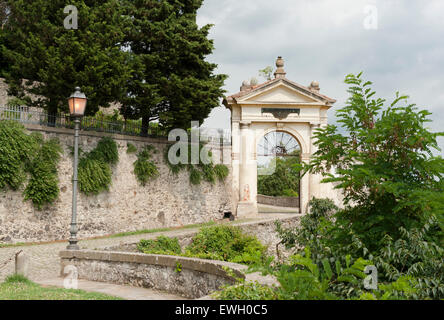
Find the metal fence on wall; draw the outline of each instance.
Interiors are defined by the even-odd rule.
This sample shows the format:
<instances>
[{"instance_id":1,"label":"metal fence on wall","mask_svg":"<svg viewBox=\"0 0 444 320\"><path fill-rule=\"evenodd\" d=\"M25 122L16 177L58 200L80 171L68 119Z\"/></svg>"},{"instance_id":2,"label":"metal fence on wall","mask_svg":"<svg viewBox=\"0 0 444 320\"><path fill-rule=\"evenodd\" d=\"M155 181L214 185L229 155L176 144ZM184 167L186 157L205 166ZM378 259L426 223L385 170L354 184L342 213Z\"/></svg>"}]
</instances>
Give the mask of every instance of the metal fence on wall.
<instances>
[{"instance_id":1,"label":"metal fence on wall","mask_svg":"<svg viewBox=\"0 0 444 320\"><path fill-rule=\"evenodd\" d=\"M5 107L0 107L0 120L11 120L26 124L32 124L51 127L74 129L74 123L70 115L60 113L56 115L47 115L49 114L26 106L7 106ZM81 128L83 130L135 136L141 136L141 121L133 120L123 120L114 122L103 120L99 118L86 116L82 117ZM207 134L205 133L201 135L201 141L214 143L218 143L226 145L231 145L231 136L225 132L221 132L217 129L213 129L217 131L213 134ZM169 133L157 126L150 126L148 130L148 137L159 138L167 139Z\"/></svg>"}]
</instances>

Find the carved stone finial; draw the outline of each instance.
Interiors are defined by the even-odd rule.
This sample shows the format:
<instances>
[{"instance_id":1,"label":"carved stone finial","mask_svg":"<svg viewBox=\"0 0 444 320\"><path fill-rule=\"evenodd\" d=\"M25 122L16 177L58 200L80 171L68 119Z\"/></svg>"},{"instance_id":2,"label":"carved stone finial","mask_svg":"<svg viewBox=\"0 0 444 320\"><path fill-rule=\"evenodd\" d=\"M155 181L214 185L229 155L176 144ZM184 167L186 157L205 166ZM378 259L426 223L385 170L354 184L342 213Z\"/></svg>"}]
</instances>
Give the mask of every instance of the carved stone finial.
<instances>
[{"instance_id":1,"label":"carved stone finial","mask_svg":"<svg viewBox=\"0 0 444 320\"><path fill-rule=\"evenodd\" d=\"M275 78L285 78L286 73L284 70L284 61L282 57L280 56L279 56L276 61L276 65L277 69L274 74Z\"/></svg>"},{"instance_id":2,"label":"carved stone finial","mask_svg":"<svg viewBox=\"0 0 444 320\"><path fill-rule=\"evenodd\" d=\"M310 90L317 92L321 91L320 90L319 82L315 80L311 82L310 86Z\"/></svg>"},{"instance_id":3,"label":"carved stone finial","mask_svg":"<svg viewBox=\"0 0 444 320\"><path fill-rule=\"evenodd\" d=\"M241 91L245 91L249 89L251 87L249 82L246 80L242 82L242 85L240 89Z\"/></svg>"}]
</instances>

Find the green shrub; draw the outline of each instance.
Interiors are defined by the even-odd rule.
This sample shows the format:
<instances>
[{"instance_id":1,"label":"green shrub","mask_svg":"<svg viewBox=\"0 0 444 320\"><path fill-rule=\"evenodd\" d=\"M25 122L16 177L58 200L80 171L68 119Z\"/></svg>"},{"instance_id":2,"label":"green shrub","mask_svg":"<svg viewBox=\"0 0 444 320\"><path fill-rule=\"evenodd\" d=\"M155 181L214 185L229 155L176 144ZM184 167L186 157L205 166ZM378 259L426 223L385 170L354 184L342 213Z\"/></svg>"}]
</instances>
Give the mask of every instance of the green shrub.
<instances>
[{"instance_id":1,"label":"green shrub","mask_svg":"<svg viewBox=\"0 0 444 320\"><path fill-rule=\"evenodd\" d=\"M217 177L221 181L225 180L229 173L229 170L227 166L221 164L217 165L213 165L211 157L213 155L209 152L210 163L206 164L202 163L196 164L191 164L191 144L187 144L188 152L188 157L186 165L182 163L174 164L170 163L168 158L168 154L170 149L173 145L169 145L165 150L164 155L164 159L170 170L174 174L178 174L182 170L186 168L189 170L189 175L191 185L198 185L201 183L202 179L210 183L215 183ZM199 157L205 145L201 144L199 146ZM180 156L180 150L177 151L177 156Z\"/></svg>"},{"instance_id":2,"label":"green shrub","mask_svg":"<svg viewBox=\"0 0 444 320\"><path fill-rule=\"evenodd\" d=\"M229 170L227 166L222 164L218 164L214 166L214 171L216 176L220 181L224 181L229 174Z\"/></svg>"},{"instance_id":3,"label":"green shrub","mask_svg":"<svg viewBox=\"0 0 444 320\"><path fill-rule=\"evenodd\" d=\"M96 195L103 191L108 191L112 180L112 172L109 164L103 162L103 161L92 159L88 157L80 159L79 163L78 172L79 190L88 195Z\"/></svg>"},{"instance_id":4,"label":"green shrub","mask_svg":"<svg viewBox=\"0 0 444 320\"><path fill-rule=\"evenodd\" d=\"M202 228L199 232L193 239L192 243L182 252L177 239L161 236L154 240L141 240L138 245L138 250L145 253L158 254L177 255L207 259L227 261L252 265L261 262L265 257L266 247L259 242L256 237L243 234L239 228L228 226L213 226Z\"/></svg>"},{"instance_id":5,"label":"green shrub","mask_svg":"<svg viewBox=\"0 0 444 320\"><path fill-rule=\"evenodd\" d=\"M179 242L177 238L171 238L163 236L159 236L154 240L141 240L138 245L138 250L146 254L159 254L176 255L180 255L182 251Z\"/></svg>"},{"instance_id":6,"label":"green shrub","mask_svg":"<svg viewBox=\"0 0 444 320\"><path fill-rule=\"evenodd\" d=\"M137 147L130 143L127 143L127 153L136 153L137 151Z\"/></svg>"},{"instance_id":7,"label":"green shrub","mask_svg":"<svg viewBox=\"0 0 444 320\"><path fill-rule=\"evenodd\" d=\"M43 205L52 203L57 199L59 194L57 165L60 159L60 154L63 152L58 140L53 139L46 142L42 142L42 146L36 157L32 162L30 169L31 178L24 192L25 200L30 199L36 207L40 210Z\"/></svg>"},{"instance_id":8,"label":"green shrub","mask_svg":"<svg viewBox=\"0 0 444 320\"><path fill-rule=\"evenodd\" d=\"M134 172L139 183L144 187L148 181L157 177L159 173L158 169L155 163L151 160L151 153L154 149L154 146L147 146L138 154L137 159L134 163Z\"/></svg>"},{"instance_id":9,"label":"green shrub","mask_svg":"<svg viewBox=\"0 0 444 320\"><path fill-rule=\"evenodd\" d=\"M27 176L26 175L25 169L31 167L30 163L37 153L39 148L39 145L36 139L26 134L25 129L21 124L11 121L0 121L0 189L4 189L5 187L9 187L14 190L19 189L25 181Z\"/></svg>"},{"instance_id":10,"label":"green shrub","mask_svg":"<svg viewBox=\"0 0 444 320\"><path fill-rule=\"evenodd\" d=\"M216 178L216 177L213 165L211 164L203 164L199 166L200 169L204 180L212 184L215 182Z\"/></svg>"},{"instance_id":11,"label":"green shrub","mask_svg":"<svg viewBox=\"0 0 444 320\"><path fill-rule=\"evenodd\" d=\"M193 239L192 243L186 248L186 255L207 259L211 259L248 264L256 263L257 261L262 259L265 254L266 248L253 236L243 234L240 228L229 226L213 226L211 227L202 228L199 232Z\"/></svg>"},{"instance_id":12,"label":"green shrub","mask_svg":"<svg viewBox=\"0 0 444 320\"><path fill-rule=\"evenodd\" d=\"M79 187L80 191L88 195L96 195L103 191L108 191L112 181L112 172L111 165L115 165L119 159L117 143L112 139L108 137L103 137L98 143L95 149L83 155L79 160L78 175Z\"/></svg>"},{"instance_id":13,"label":"green shrub","mask_svg":"<svg viewBox=\"0 0 444 320\"><path fill-rule=\"evenodd\" d=\"M198 185L201 183L202 175L200 171L198 170L193 166L190 169L190 183L193 185Z\"/></svg>"},{"instance_id":14,"label":"green shrub","mask_svg":"<svg viewBox=\"0 0 444 320\"><path fill-rule=\"evenodd\" d=\"M100 139L95 149L90 152L88 156L89 158L107 163L111 165L115 165L119 161L118 147L115 141L109 137L104 137Z\"/></svg>"}]
</instances>

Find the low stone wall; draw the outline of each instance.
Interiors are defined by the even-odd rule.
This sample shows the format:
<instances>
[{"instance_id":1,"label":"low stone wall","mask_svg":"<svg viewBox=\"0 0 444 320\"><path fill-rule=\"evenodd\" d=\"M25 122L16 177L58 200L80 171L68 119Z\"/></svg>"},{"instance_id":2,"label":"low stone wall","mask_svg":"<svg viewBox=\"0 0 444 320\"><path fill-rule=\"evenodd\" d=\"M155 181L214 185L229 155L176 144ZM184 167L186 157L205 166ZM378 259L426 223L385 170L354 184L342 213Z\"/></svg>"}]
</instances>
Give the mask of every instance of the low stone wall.
<instances>
[{"instance_id":1,"label":"low stone wall","mask_svg":"<svg viewBox=\"0 0 444 320\"><path fill-rule=\"evenodd\" d=\"M79 279L111 283L156 289L180 295L187 298L196 299L207 295L219 289L224 285L236 283L235 278L246 278L242 272L247 266L225 262L182 257L159 255L150 255L138 253L100 251L92 250L67 251L60 251L61 263L61 277L67 276L64 272L66 266L75 266L77 270Z\"/></svg>"},{"instance_id":2,"label":"low stone wall","mask_svg":"<svg viewBox=\"0 0 444 320\"><path fill-rule=\"evenodd\" d=\"M276 197L257 194L257 202L261 204L263 204L281 207L299 208L300 206L300 198L296 197L286 197L282 196Z\"/></svg>"}]
</instances>

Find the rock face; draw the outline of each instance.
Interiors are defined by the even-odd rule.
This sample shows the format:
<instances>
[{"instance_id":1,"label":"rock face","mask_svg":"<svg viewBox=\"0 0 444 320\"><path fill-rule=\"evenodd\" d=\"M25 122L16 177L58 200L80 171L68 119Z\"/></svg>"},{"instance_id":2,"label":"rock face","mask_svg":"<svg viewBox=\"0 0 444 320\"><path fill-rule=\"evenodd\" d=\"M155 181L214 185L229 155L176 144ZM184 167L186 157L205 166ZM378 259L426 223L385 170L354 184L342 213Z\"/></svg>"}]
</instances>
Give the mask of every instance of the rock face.
<instances>
[{"instance_id":1,"label":"rock face","mask_svg":"<svg viewBox=\"0 0 444 320\"><path fill-rule=\"evenodd\" d=\"M87 196L80 193L78 197L78 208L79 238L84 238L129 231L165 227L172 227L205 222L223 218L224 211L232 211L231 174L224 183L218 182L212 184L202 181L200 185L194 186L190 184L188 171L184 170L177 175L171 173L163 158L167 142L163 140L116 135L111 136L119 146L119 163L113 167L112 184L109 191L95 196ZM60 195L57 201L39 211L33 207L31 201L23 201L23 190L16 191L4 190L0 192L0 243L62 240L69 238L69 226L71 218L72 188L72 162L71 149L73 142L73 131L68 129L39 127L28 125L28 130L42 132L46 139L55 137L59 139L64 151L58 166ZM139 185L133 172L133 164L136 159L136 154L127 154L127 142L133 143L140 151L147 144L153 145L157 151L152 157L159 169L160 176L143 187ZM93 132L81 132L79 145L83 151L91 151L105 134ZM228 151L231 155L231 149L224 147L223 152L215 147L213 157L223 157Z\"/></svg>"}]
</instances>

